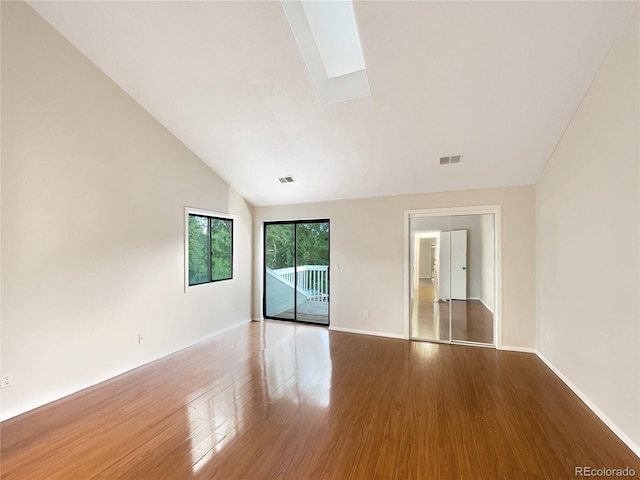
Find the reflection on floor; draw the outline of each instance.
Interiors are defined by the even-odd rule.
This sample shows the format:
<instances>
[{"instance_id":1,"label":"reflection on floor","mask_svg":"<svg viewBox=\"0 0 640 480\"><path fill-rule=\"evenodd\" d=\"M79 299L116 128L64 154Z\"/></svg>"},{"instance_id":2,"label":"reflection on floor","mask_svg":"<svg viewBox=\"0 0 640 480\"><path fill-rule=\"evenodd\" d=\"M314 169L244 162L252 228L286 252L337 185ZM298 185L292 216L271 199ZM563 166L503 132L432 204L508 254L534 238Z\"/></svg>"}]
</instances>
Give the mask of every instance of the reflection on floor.
<instances>
[{"instance_id":1,"label":"reflection on floor","mask_svg":"<svg viewBox=\"0 0 640 480\"><path fill-rule=\"evenodd\" d=\"M329 325L329 304L327 300L325 302L309 300L298 306L297 311L297 320L302 322L313 323L323 325ZM295 313L293 307L292 309L282 312L276 315L280 319L284 319L291 320L295 319Z\"/></svg>"},{"instance_id":2,"label":"reflection on floor","mask_svg":"<svg viewBox=\"0 0 640 480\"><path fill-rule=\"evenodd\" d=\"M249 480L282 479L286 480L531 479L575 479L575 466L592 464L640 470L640 461L588 407L533 354L418 342L339 332L313 326L270 321L252 322L72 395L1 423L2 479L10 479Z\"/></svg>"},{"instance_id":3,"label":"reflection on floor","mask_svg":"<svg viewBox=\"0 0 640 480\"><path fill-rule=\"evenodd\" d=\"M441 340L450 341L449 322L449 315L451 309L451 323L452 327L451 340L474 342L486 344L493 344L493 315L480 300L469 300L435 301L434 288L429 280L421 278L419 287L414 293L414 300L411 306L411 334L412 338L427 340Z\"/></svg>"}]
</instances>

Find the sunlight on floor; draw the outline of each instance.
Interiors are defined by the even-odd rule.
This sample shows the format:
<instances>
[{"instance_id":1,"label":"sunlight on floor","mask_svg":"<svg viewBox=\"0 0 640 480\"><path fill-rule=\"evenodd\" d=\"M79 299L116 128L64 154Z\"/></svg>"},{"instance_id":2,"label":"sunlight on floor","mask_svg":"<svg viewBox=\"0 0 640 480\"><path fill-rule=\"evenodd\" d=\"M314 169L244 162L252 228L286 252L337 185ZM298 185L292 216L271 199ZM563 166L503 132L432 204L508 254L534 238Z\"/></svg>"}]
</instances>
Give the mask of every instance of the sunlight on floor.
<instances>
[{"instance_id":1,"label":"sunlight on floor","mask_svg":"<svg viewBox=\"0 0 640 480\"><path fill-rule=\"evenodd\" d=\"M189 438L191 447L192 471L197 472L236 439L244 434L244 412L245 408L264 411L267 419L272 414L277 415L283 400L289 409L295 410L301 405L313 405L324 410L331 405L331 383L332 375L329 333L326 329L299 325L293 330L290 325L278 325L276 321L262 330L260 350L256 356L260 362L262 389L248 390L244 387L253 379L245 377L226 379L228 386L207 400L207 392L203 393L201 401L187 407L187 414L190 432Z\"/></svg>"}]
</instances>

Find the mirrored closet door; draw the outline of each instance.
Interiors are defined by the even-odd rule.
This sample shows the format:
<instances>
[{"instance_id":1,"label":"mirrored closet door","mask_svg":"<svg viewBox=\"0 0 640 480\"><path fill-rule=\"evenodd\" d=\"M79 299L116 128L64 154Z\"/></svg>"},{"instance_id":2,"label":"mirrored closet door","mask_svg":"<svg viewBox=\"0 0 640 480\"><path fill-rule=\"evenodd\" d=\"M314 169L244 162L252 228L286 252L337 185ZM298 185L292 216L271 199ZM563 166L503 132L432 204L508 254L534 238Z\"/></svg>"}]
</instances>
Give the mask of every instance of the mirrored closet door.
<instances>
[{"instance_id":1,"label":"mirrored closet door","mask_svg":"<svg viewBox=\"0 0 640 480\"><path fill-rule=\"evenodd\" d=\"M488 346L495 345L495 300L496 296L495 213L490 213L452 215L413 214L409 216L410 314L410 334L413 339L443 342L479 344Z\"/></svg>"}]
</instances>

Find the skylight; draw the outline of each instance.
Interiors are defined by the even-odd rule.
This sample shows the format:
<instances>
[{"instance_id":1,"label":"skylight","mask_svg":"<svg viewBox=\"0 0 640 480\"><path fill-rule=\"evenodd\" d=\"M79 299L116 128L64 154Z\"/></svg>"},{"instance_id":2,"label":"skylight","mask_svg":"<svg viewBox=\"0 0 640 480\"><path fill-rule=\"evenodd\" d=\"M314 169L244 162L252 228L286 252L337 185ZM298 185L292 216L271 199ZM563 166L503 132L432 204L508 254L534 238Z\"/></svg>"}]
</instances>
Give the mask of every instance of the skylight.
<instances>
[{"instance_id":1,"label":"skylight","mask_svg":"<svg viewBox=\"0 0 640 480\"><path fill-rule=\"evenodd\" d=\"M328 1L306 0L281 0L283 8L310 74L316 86L322 103L326 105L371 95L359 36L351 0L332 0Z\"/></svg>"},{"instance_id":2,"label":"skylight","mask_svg":"<svg viewBox=\"0 0 640 480\"><path fill-rule=\"evenodd\" d=\"M303 0L301 2L328 78L332 78L366 69L352 5L351 1L315 1Z\"/></svg>"}]
</instances>

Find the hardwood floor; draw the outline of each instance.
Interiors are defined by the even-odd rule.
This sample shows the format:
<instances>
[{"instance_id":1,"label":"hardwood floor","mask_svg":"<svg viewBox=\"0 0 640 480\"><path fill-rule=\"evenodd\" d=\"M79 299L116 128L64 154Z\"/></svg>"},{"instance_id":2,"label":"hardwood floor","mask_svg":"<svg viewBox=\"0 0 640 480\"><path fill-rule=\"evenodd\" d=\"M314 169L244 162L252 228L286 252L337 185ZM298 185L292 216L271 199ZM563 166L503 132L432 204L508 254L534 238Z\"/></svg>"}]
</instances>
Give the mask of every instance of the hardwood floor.
<instances>
[{"instance_id":1,"label":"hardwood floor","mask_svg":"<svg viewBox=\"0 0 640 480\"><path fill-rule=\"evenodd\" d=\"M478 348L407 341L328 331L324 328L275 322L253 323L1 424L2 479L259 479L573 479L575 466L640 469L640 461L535 355Z\"/></svg>"},{"instance_id":2,"label":"hardwood floor","mask_svg":"<svg viewBox=\"0 0 640 480\"><path fill-rule=\"evenodd\" d=\"M416 339L442 341L460 341L494 345L493 320L493 314L480 300L465 300L435 301L434 288L429 280L421 279L419 286L414 295L411 307L411 336Z\"/></svg>"}]
</instances>

